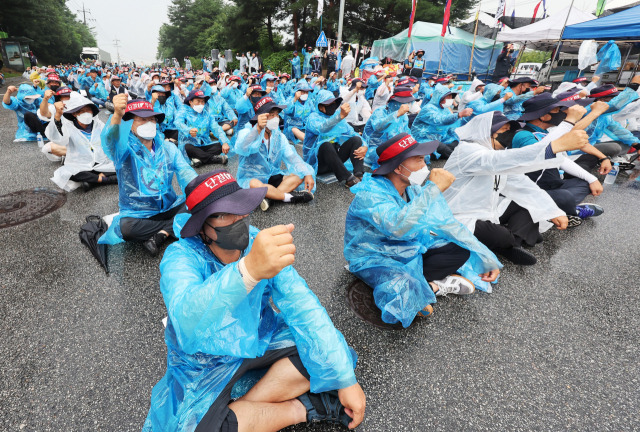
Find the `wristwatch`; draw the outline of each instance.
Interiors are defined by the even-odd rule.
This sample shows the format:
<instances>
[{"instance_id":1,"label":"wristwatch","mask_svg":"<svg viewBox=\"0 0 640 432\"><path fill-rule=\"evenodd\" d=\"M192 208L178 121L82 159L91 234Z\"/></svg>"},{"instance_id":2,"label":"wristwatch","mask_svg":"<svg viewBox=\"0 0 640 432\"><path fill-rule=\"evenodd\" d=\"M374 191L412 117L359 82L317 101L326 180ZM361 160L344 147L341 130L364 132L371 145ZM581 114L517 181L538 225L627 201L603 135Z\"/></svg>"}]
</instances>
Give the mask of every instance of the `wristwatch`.
<instances>
[{"instance_id":1,"label":"wristwatch","mask_svg":"<svg viewBox=\"0 0 640 432\"><path fill-rule=\"evenodd\" d=\"M603 158L598 160L599 163L601 163L605 160L610 160L612 159L608 156L606 156Z\"/></svg>"}]
</instances>

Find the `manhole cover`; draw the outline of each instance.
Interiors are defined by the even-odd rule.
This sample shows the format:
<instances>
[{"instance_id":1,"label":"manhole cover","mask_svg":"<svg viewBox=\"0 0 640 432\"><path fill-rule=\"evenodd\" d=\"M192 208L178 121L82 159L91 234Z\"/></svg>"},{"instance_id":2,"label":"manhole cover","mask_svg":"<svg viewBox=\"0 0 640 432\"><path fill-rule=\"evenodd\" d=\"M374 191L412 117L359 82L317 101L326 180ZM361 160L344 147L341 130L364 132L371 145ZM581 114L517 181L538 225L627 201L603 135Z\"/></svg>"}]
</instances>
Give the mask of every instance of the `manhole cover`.
<instances>
[{"instance_id":1,"label":"manhole cover","mask_svg":"<svg viewBox=\"0 0 640 432\"><path fill-rule=\"evenodd\" d=\"M350 307L359 318L377 327L390 330L403 330L401 323L393 324L389 324L384 322L381 317L381 312L375 303L372 289L361 280L357 279L347 287L347 300Z\"/></svg>"},{"instance_id":2,"label":"manhole cover","mask_svg":"<svg viewBox=\"0 0 640 432\"><path fill-rule=\"evenodd\" d=\"M36 189L23 190L0 196L0 229L22 224L42 217L50 213L63 206L66 201L66 194L53 189L41 188L34 188Z\"/></svg>"}]
</instances>

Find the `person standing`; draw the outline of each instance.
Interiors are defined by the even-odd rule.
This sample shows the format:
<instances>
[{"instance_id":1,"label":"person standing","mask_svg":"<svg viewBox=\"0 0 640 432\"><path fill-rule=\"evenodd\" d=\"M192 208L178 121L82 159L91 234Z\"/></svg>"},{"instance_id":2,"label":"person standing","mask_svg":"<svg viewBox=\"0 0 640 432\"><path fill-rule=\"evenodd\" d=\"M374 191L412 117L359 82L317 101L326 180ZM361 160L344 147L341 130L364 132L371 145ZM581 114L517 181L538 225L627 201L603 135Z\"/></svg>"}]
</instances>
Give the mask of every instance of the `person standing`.
<instances>
[{"instance_id":1,"label":"person standing","mask_svg":"<svg viewBox=\"0 0 640 432\"><path fill-rule=\"evenodd\" d=\"M337 56L335 52L337 48L333 47L335 48L333 48L327 52L326 51L324 56L327 60L327 77L328 79L331 73L336 71L337 67L337 60L338 60Z\"/></svg>"},{"instance_id":2,"label":"person standing","mask_svg":"<svg viewBox=\"0 0 640 432\"><path fill-rule=\"evenodd\" d=\"M293 57L290 61L292 69L292 79L296 80L301 78L300 62L300 58L297 51L293 51Z\"/></svg>"},{"instance_id":3,"label":"person standing","mask_svg":"<svg viewBox=\"0 0 640 432\"><path fill-rule=\"evenodd\" d=\"M353 71L355 68L355 62L354 58L351 53L351 50L347 50L347 52L341 63L341 77L345 77L350 76Z\"/></svg>"}]
</instances>

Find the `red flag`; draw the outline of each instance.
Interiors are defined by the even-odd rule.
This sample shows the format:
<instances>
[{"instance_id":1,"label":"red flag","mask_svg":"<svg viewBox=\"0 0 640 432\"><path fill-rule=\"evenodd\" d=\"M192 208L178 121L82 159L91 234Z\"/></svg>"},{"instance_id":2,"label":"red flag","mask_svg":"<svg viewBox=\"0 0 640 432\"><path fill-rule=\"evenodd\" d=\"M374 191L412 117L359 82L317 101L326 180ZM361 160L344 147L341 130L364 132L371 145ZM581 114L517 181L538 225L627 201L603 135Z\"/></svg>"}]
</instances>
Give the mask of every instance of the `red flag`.
<instances>
[{"instance_id":1,"label":"red flag","mask_svg":"<svg viewBox=\"0 0 640 432\"><path fill-rule=\"evenodd\" d=\"M412 31L412 27L414 22L416 8L417 0L412 0L412 9L410 17L410 21L409 25L408 36L410 39Z\"/></svg>"},{"instance_id":2,"label":"red flag","mask_svg":"<svg viewBox=\"0 0 640 432\"><path fill-rule=\"evenodd\" d=\"M536 6L534 10L533 16L531 22L532 24L533 22L534 24L537 13L537 12L542 2L542 0L540 0Z\"/></svg>"},{"instance_id":3,"label":"red flag","mask_svg":"<svg viewBox=\"0 0 640 432\"><path fill-rule=\"evenodd\" d=\"M444 15L441 37L444 37L446 32L450 17L450 14L451 0L448 0L445 8Z\"/></svg>"}]
</instances>

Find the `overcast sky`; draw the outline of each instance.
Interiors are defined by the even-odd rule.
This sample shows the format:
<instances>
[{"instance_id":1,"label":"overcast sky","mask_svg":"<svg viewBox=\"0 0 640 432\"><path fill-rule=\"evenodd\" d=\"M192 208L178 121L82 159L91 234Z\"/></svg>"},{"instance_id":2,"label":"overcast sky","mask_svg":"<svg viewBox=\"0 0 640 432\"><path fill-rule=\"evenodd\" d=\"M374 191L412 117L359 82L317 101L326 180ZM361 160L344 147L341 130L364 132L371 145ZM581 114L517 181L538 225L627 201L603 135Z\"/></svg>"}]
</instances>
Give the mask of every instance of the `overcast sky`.
<instances>
[{"instance_id":1,"label":"overcast sky","mask_svg":"<svg viewBox=\"0 0 640 432\"><path fill-rule=\"evenodd\" d=\"M157 49L158 33L161 24L167 22L167 7L171 4L171 0L66 0L68 7L82 19L82 12L78 12L84 7L92 13L87 15L88 24L94 28L97 35L98 46L111 54L113 61L117 61L117 52L114 41L117 37L120 41L120 56L122 61L129 61L134 60L138 62L151 63L155 61ZM539 0L507 0L506 14L510 16L514 3L517 17L532 16L535 7ZM571 0L546 0L547 14L552 14L568 6ZM573 6L586 12L592 12L595 8L598 0L575 0ZM492 14L496 12L499 0L481 0L481 10ZM632 3L636 0L607 0L607 7L614 7ZM430 0L417 0L418 9L422 3ZM538 11L538 16L542 16L542 7ZM90 17L96 21L89 21Z\"/></svg>"}]
</instances>

